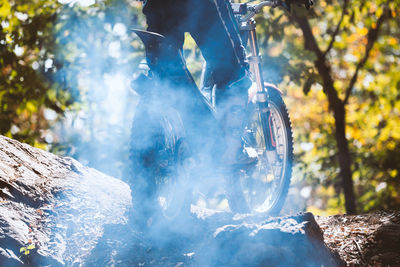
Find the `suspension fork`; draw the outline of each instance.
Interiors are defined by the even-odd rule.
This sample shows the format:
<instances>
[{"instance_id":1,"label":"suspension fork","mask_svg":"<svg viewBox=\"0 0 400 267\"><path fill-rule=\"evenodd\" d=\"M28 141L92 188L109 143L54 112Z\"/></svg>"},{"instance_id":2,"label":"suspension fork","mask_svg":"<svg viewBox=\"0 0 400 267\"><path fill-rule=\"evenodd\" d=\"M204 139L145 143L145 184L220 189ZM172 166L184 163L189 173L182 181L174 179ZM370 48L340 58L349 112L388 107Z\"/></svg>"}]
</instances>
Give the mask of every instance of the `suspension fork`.
<instances>
[{"instance_id":1,"label":"suspension fork","mask_svg":"<svg viewBox=\"0 0 400 267\"><path fill-rule=\"evenodd\" d=\"M264 86L264 81L262 76L261 57L259 54L259 50L256 33L256 23L254 19L250 19L245 25L241 25L241 29L248 31L249 35L250 56L248 57L248 61L250 65L251 70L255 77L257 88L257 103L259 110L265 145L267 151L276 151L276 143L273 128L270 109L268 105L269 96L267 91Z\"/></svg>"}]
</instances>

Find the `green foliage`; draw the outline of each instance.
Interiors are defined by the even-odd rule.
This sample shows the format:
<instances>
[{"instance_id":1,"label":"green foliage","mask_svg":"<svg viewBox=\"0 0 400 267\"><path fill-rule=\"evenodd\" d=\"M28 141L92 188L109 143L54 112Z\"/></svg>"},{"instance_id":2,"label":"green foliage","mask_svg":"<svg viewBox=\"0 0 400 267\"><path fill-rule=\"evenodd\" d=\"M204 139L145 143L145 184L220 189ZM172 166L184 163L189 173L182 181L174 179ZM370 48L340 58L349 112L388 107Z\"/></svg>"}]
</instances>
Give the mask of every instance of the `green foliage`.
<instances>
[{"instance_id":1,"label":"green foliage","mask_svg":"<svg viewBox=\"0 0 400 267\"><path fill-rule=\"evenodd\" d=\"M20 259L22 256L26 256L29 255L32 250L36 248L34 244L31 244L25 247L21 247L19 252L21 253Z\"/></svg>"},{"instance_id":2,"label":"green foliage","mask_svg":"<svg viewBox=\"0 0 400 267\"><path fill-rule=\"evenodd\" d=\"M50 127L50 122L44 119L45 109L51 109L60 114L64 111L69 99L49 98L48 90L61 90L50 78L53 68L51 61L54 55L54 31L53 24L56 18L56 11L60 5L55 1L11 1L5 0L1 2L0 11L0 64L0 133L33 144L43 144L42 130Z\"/></svg>"}]
</instances>

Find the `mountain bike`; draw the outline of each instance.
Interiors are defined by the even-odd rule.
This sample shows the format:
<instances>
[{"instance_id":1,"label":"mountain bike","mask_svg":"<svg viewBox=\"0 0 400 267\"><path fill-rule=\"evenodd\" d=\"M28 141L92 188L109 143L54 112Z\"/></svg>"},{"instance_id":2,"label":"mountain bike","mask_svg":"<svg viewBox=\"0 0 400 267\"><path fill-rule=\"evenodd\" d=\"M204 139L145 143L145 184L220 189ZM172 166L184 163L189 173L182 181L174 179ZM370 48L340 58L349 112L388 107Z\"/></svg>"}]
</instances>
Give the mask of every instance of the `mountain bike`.
<instances>
[{"instance_id":1,"label":"mountain bike","mask_svg":"<svg viewBox=\"0 0 400 267\"><path fill-rule=\"evenodd\" d=\"M147 75L142 74L132 82L132 87L140 96L133 123L131 139L131 164L134 175L132 186L137 209L141 209L142 216L156 213L173 220L197 205L215 208L221 207L236 213L259 213L272 215L280 212L288 192L292 173L293 155L293 142L291 121L280 90L276 86L264 82L262 75L261 57L259 53L254 16L261 11L263 7L287 7L286 2L279 0L269 0L254 4L231 4L243 40L250 52L247 59L254 78L253 84L249 90L246 114L246 124L242 136L243 151L255 159L251 164L238 167L234 175L227 177L221 174L218 156L221 152L221 137L215 116L215 93L216 87L212 85L207 67L204 66L199 88L187 68L182 54L177 58L172 58L170 51L175 48L160 34L139 30L134 30L144 44L149 71ZM172 68L175 73L180 72L179 77L185 76L185 87L181 88L173 83L171 77L165 78L166 73Z\"/></svg>"}]
</instances>

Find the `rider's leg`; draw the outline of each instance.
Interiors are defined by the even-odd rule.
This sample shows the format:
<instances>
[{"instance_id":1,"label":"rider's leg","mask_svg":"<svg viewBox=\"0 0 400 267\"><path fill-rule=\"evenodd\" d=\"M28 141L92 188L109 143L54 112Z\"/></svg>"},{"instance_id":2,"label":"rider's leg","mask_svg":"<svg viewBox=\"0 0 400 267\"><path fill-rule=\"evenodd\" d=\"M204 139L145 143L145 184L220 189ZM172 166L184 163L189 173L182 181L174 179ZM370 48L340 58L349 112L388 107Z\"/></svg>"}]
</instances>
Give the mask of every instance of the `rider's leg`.
<instances>
[{"instance_id":1,"label":"rider's leg","mask_svg":"<svg viewBox=\"0 0 400 267\"><path fill-rule=\"evenodd\" d=\"M181 20L187 16L186 12L187 0L147 0L143 8L143 12L146 17L146 21L148 26L147 30L153 32L161 34L167 38L171 43L174 43L177 48L182 49L184 41L184 25Z\"/></svg>"},{"instance_id":2,"label":"rider's leg","mask_svg":"<svg viewBox=\"0 0 400 267\"><path fill-rule=\"evenodd\" d=\"M225 0L206 0L202 1L194 0L188 0L188 12L191 15L185 19L184 23L200 48L203 55L208 65L212 70L215 83L220 86L228 85L233 82L240 79L245 74L245 70L248 65L245 61L245 50L241 43L240 37L236 28L235 22L228 9L229 1Z\"/></svg>"},{"instance_id":3,"label":"rider's leg","mask_svg":"<svg viewBox=\"0 0 400 267\"><path fill-rule=\"evenodd\" d=\"M216 100L217 106L218 118L222 126L226 142L226 148L223 154L222 159L225 163L230 164L241 163L237 157L242 146L241 141L241 137L243 129L244 111L247 103L248 95L247 91L251 84L251 81L248 75L248 65L245 61L245 51L242 45L234 18L230 10L229 2L225 0L215 0L201 1L201 5L195 0L190 0L188 5L197 10L191 13L191 19L186 22L191 34L200 48L205 59L212 69L213 75L213 79L217 86L217 95Z\"/></svg>"},{"instance_id":4,"label":"rider's leg","mask_svg":"<svg viewBox=\"0 0 400 267\"><path fill-rule=\"evenodd\" d=\"M179 61L183 47L184 39L185 26L182 22L182 18L186 17L185 7L187 4L187 0L147 0L143 8L143 12L146 17L147 27L147 31L159 33L167 39L167 43L171 44L172 46L166 50L163 48L159 51L157 50L153 56L158 59L157 67L161 69L158 73L160 79L165 79L165 83L175 87L179 87L185 82L185 74L176 62Z\"/></svg>"},{"instance_id":5,"label":"rider's leg","mask_svg":"<svg viewBox=\"0 0 400 267\"><path fill-rule=\"evenodd\" d=\"M213 79L217 86L217 109L227 145L222 159L227 163L235 163L237 151L241 148L241 133L245 107L247 103L247 90L250 86L251 82L247 74L248 65L245 61L245 51L243 47L232 15L229 9L229 0L148 0L143 10L148 24L148 30L163 34L168 39L181 49L183 45L185 31L189 31L202 51L203 56L212 70Z\"/></svg>"}]
</instances>

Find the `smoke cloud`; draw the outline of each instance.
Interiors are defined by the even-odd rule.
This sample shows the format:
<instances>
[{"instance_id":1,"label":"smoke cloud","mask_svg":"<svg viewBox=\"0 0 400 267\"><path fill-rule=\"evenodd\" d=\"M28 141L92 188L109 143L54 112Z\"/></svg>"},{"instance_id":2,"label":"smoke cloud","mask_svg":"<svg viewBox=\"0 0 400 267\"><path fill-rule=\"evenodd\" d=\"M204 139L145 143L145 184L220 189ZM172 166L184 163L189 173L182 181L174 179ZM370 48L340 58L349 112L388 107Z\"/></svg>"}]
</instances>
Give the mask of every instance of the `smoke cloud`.
<instances>
[{"instance_id":1,"label":"smoke cloud","mask_svg":"<svg viewBox=\"0 0 400 267\"><path fill-rule=\"evenodd\" d=\"M207 213L230 212L224 188L226 184L222 173L218 171L220 165L217 159L223 148L215 149L222 142L219 128L215 126L211 113L201 102L201 96L194 92L194 88L184 88L173 81L162 80L152 81L138 79L135 89L140 95L130 89L130 81L143 72L144 47L140 40L129 31L133 28L145 28L139 21L140 12L136 8L137 2L133 1L115 0L109 5L91 0L60 0L65 6L61 9L57 26L57 35L58 49L53 63L58 69L58 82L64 84L75 100L80 100L74 110L67 111L64 122L56 127L55 149L61 149L81 162L113 176L125 180L131 186L134 202L129 229L134 232L141 231L150 245L165 253L172 243L187 242L194 244L205 237L199 234L206 226L198 223L198 218ZM166 196L172 194L179 197L177 202L184 202L185 216L170 220L154 207L162 204L163 198L154 199L154 192L149 192L149 187L154 186L168 175L177 179L177 184L166 186L160 194ZM129 151L132 142L138 150L151 151L143 156ZM183 258L191 258L196 247L191 248L182 252ZM150 168L155 161L160 165L156 172ZM121 239L120 233L107 233L117 239ZM156 148L170 147L150 153L156 142ZM57 144L71 143L70 147L57 147ZM132 126L133 117L141 118ZM178 62L173 62L169 67L177 67ZM175 132L165 132L165 129L175 129ZM178 201L192 199L192 205L186 201ZM160 124L163 128L160 136ZM198 151L194 157L192 151ZM133 252L126 251L127 256ZM208 262L205 258L200 262Z\"/></svg>"},{"instance_id":2,"label":"smoke cloud","mask_svg":"<svg viewBox=\"0 0 400 267\"><path fill-rule=\"evenodd\" d=\"M55 29L57 44L55 55L54 64L57 68L56 81L64 86L76 102L75 106L66 112L65 118L62 124L57 125L53 139L54 149L65 153L92 167L118 178L123 178L122 166L128 161L129 136L134 110L139 97L131 90L129 85L133 74L137 73L143 49L139 42L132 41L130 29L136 27L141 27L137 22L140 15L135 7L138 3L131 1L117 0L111 5L102 1L96 2L87 0L83 1L59 1L64 4L60 11ZM61 144L72 144L66 147Z\"/></svg>"}]
</instances>

